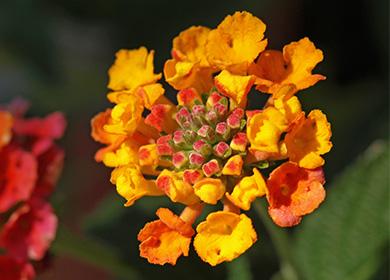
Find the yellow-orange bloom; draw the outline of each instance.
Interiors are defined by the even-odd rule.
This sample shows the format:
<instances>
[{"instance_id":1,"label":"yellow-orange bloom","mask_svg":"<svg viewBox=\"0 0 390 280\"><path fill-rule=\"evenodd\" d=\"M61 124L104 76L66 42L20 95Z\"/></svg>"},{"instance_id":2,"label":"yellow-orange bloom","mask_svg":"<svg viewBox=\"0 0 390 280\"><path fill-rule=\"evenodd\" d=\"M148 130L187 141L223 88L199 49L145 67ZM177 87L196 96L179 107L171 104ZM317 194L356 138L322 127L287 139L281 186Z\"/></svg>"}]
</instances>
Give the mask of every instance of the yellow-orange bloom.
<instances>
[{"instance_id":1,"label":"yellow-orange bloom","mask_svg":"<svg viewBox=\"0 0 390 280\"><path fill-rule=\"evenodd\" d=\"M12 131L11 131L13 123L13 119L11 114L8 112L4 111L0 111L0 124L1 122L0 131L0 149L4 146L8 144L11 139L12 135Z\"/></svg>"},{"instance_id":2,"label":"yellow-orange bloom","mask_svg":"<svg viewBox=\"0 0 390 280\"><path fill-rule=\"evenodd\" d=\"M182 203L186 205L191 205L199 202L199 198L195 195L194 190L191 185L183 180L183 172L174 172L167 169L164 169L158 177L156 181L158 188L164 192L173 202L177 202Z\"/></svg>"},{"instance_id":3,"label":"yellow-orange bloom","mask_svg":"<svg viewBox=\"0 0 390 280\"><path fill-rule=\"evenodd\" d=\"M155 82L161 78L161 74L155 74L154 71L153 59L154 55L154 51L149 52L145 47L140 47L139 49L127 50L123 49L117 52L115 62L109 70L109 80L108 87L115 91L127 90L130 92L134 92L138 87L155 83Z\"/></svg>"},{"instance_id":4,"label":"yellow-orange bloom","mask_svg":"<svg viewBox=\"0 0 390 280\"><path fill-rule=\"evenodd\" d=\"M301 168L296 164L291 162L286 162L278 167L271 173L267 182L267 199L269 203L269 213L274 222L281 227L289 227L300 223L302 216L313 212L325 198L325 192L323 185L325 182L324 176L322 168L312 169L313 170Z\"/></svg>"},{"instance_id":5,"label":"yellow-orange bloom","mask_svg":"<svg viewBox=\"0 0 390 280\"><path fill-rule=\"evenodd\" d=\"M208 37L206 48L207 57L210 64L216 66L220 69L225 69L235 74L241 74L245 75L248 67L254 60L265 48L267 44L267 39L263 40L266 27L262 21L248 12L237 12L232 15L227 16L218 26L217 28L211 31Z\"/></svg>"},{"instance_id":6,"label":"yellow-orange bloom","mask_svg":"<svg viewBox=\"0 0 390 280\"><path fill-rule=\"evenodd\" d=\"M320 156L330 151L332 144L330 140L331 136L331 129L326 117L320 110L312 110L307 117L302 116L292 128L290 132L286 134L285 140L288 156L291 161L298 163L300 167L311 169L324 165L324 159Z\"/></svg>"},{"instance_id":7,"label":"yellow-orange bloom","mask_svg":"<svg viewBox=\"0 0 390 280\"><path fill-rule=\"evenodd\" d=\"M195 183L193 187L195 194L203 201L209 204L215 204L219 201L218 200L222 198L225 192L225 186L221 180L219 179L208 178L204 178Z\"/></svg>"},{"instance_id":8,"label":"yellow-orange bloom","mask_svg":"<svg viewBox=\"0 0 390 280\"><path fill-rule=\"evenodd\" d=\"M254 167L252 176L247 176L241 179L241 180L234 188L232 194L226 193L226 197L235 205L239 207L244 210L249 210L252 202L258 197L264 196L266 193L266 184L264 179L260 172Z\"/></svg>"},{"instance_id":9,"label":"yellow-orange bloom","mask_svg":"<svg viewBox=\"0 0 390 280\"><path fill-rule=\"evenodd\" d=\"M196 230L197 234L194 239L194 246L196 251L202 260L214 266L225 261L231 261L249 249L257 239L257 234L253 228L251 220L244 214L239 215L231 212L221 211L210 213L206 220L198 225Z\"/></svg>"},{"instance_id":10,"label":"yellow-orange bloom","mask_svg":"<svg viewBox=\"0 0 390 280\"><path fill-rule=\"evenodd\" d=\"M293 42L283 48L283 53L279 51L271 50L264 51L260 56L256 63L251 65L249 69L249 73L255 75L257 78L255 82L257 85L257 89L264 92L273 94L277 92L282 86L290 84L295 86L295 92L299 90L305 89L315 84L320 80L324 80L326 78L321 75L311 73L316 65L323 60L323 55L321 50L317 49L313 43L306 37L296 42Z\"/></svg>"},{"instance_id":11,"label":"yellow-orange bloom","mask_svg":"<svg viewBox=\"0 0 390 280\"><path fill-rule=\"evenodd\" d=\"M112 134L127 135L132 135L136 130L142 118L143 106L142 100L136 96L130 95L126 97L126 101L118 104L112 109L111 114L111 123L107 124L103 127L105 131Z\"/></svg>"},{"instance_id":12,"label":"yellow-orange bloom","mask_svg":"<svg viewBox=\"0 0 390 280\"><path fill-rule=\"evenodd\" d=\"M149 263L164 265L165 263L169 263L175 265L177 260L181 255L188 256L189 248L194 231L190 225L174 214L169 209L163 208L159 208L156 213L159 218L160 219L146 224L142 230L138 233L138 239L141 243L139 247L141 256L148 259Z\"/></svg>"},{"instance_id":13,"label":"yellow-orange bloom","mask_svg":"<svg viewBox=\"0 0 390 280\"><path fill-rule=\"evenodd\" d=\"M233 155L235 156L230 157L223 167L222 172L223 175L228 175L237 176L241 175L242 168L243 164L243 160L241 156L239 155Z\"/></svg>"},{"instance_id":14,"label":"yellow-orange bloom","mask_svg":"<svg viewBox=\"0 0 390 280\"><path fill-rule=\"evenodd\" d=\"M246 106L247 95L251 88L253 84L254 80L252 76L243 76L231 74L229 71L224 70L215 77L215 85L218 90L223 94L231 98L234 102L236 106L242 107Z\"/></svg>"},{"instance_id":15,"label":"yellow-orange bloom","mask_svg":"<svg viewBox=\"0 0 390 280\"><path fill-rule=\"evenodd\" d=\"M130 140L126 141L119 146L119 148L113 151L107 151L103 156L103 163L108 167L115 167L127 165L131 163L136 164L138 164L138 146L134 141Z\"/></svg>"},{"instance_id":16,"label":"yellow-orange bloom","mask_svg":"<svg viewBox=\"0 0 390 280\"><path fill-rule=\"evenodd\" d=\"M280 137L282 133L286 130L287 126L286 120L283 114L278 110L273 107L267 107L267 108L251 117L247 126L247 136L249 141L251 145L251 149L262 152L272 154L280 154Z\"/></svg>"},{"instance_id":17,"label":"yellow-orange bloom","mask_svg":"<svg viewBox=\"0 0 390 280\"><path fill-rule=\"evenodd\" d=\"M151 180L146 180L143 176L138 165L133 164L129 164L129 165L118 167L113 170L111 176L111 183L115 184L118 193L127 200L125 206L131 206L138 199L144 196L156 196L164 194L160 189L158 189L155 182Z\"/></svg>"},{"instance_id":18,"label":"yellow-orange bloom","mask_svg":"<svg viewBox=\"0 0 390 280\"><path fill-rule=\"evenodd\" d=\"M202 92L210 90L212 86L212 73L213 71L208 62L205 53L205 46L210 30L211 29L201 26L192 26L179 34L173 41L173 45L172 54L173 58L167 61L164 66L164 74L167 82L172 85L176 89L184 89L192 87Z\"/></svg>"}]
</instances>

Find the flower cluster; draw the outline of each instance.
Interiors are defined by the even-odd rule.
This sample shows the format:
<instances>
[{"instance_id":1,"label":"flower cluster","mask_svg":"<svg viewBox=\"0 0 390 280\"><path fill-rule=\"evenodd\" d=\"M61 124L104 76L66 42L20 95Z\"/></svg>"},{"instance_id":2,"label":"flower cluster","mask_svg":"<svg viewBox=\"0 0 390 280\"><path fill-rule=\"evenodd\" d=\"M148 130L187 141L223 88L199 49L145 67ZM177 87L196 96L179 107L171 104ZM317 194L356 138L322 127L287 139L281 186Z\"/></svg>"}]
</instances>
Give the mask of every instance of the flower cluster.
<instances>
[{"instance_id":1,"label":"flower cluster","mask_svg":"<svg viewBox=\"0 0 390 280\"><path fill-rule=\"evenodd\" d=\"M117 192L126 199L125 206L129 206L142 197L166 195L172 202L182 203L186 206L180 215L176 215L167 208L159 208L156 213L159 219L149 223L139 232L140 255L155 264L175 263L181 255L187 256L192 238L194 247L201 259L213 266L225 261L231 261L250 248L257 238L251 219L241 211L249 210L253 201L259 197L265 197L269 205L269 214L276 224L283 227L293 226L299 223L304 215L311 213L325 198L323 166L325 161L322 156L331 150L331 129L326 117L319 109L306 114L302 109L296 93L326 78L311 71L324 58L322 53L307 37L287 45L280 51L266 49L268 40L263 37L266 27L261 20L247 12L237 12L226 17L215 29L199 26L193 26L180 33L173 41L172 56L164 65L165 80L177 91L177 106L164 96L164 89L158 81L162 75L154 73L153 59L154 53L143 47L131 50L120 50L116 55L115 64L109 69L108 98L114 104L113 108L99 114L92 119L92 137L106 146L97 152L95 158L113 169L110 181L116 185ZM269 98L260 110L246 110L250 90L255 94L266 93ZM194 230L193 226L205 204L213 204L222 203L223 209L210 214Z\"/></svg>"},{"instance_id":2,"label":"flower cluster","mask_svg":"<svg viewBox=\"0 0 390 280\"><path fill-rule=\"evenodd\" d=\"M0 107L0 250L0 278L8 280L21 279L34 279L35 271L31 261L42 261L55 236L57 227L57 218L53 211L48 199L54 188L62 168L64 155L63 151L53 141L62 137L66 123L62 113L53 113L44 118L24 118L23 116L28 106L23 100L16 100L8 106Z\"/></svg>"}]
</instances>

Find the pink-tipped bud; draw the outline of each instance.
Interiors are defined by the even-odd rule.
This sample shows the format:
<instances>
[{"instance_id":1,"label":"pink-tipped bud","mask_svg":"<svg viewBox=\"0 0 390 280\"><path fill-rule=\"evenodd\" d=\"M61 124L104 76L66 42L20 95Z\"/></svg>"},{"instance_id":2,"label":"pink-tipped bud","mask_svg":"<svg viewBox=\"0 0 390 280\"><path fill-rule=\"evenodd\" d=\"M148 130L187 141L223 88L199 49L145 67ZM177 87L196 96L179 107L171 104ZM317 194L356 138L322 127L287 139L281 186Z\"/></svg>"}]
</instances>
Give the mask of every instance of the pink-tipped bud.
<instances>
[{"instance_id":1,"label":"pink-tipped bud","mask_svg":"<svg viewBox=\"0 0 390 280\"><path fill-rule=\"evenodd\" d=\"M200 117L204 115L206 111L206 110L204 105L194 105L192 108L192 114L194 118L196 117Z\"/></svg>"},{"instance_id":2,"label":"pink-tipped bud","mask_svg":"<svg viewBox=\"0 0 390 280\"><path fill-rule=\"evenodd\" d=\"M204 163L205 159L200 153L196 152L191 152L189 156L189 161L191 166L197 168L195 167L199 167Z\"/></svg>"},{"instance_id":3,"label":"pink-tipped bud","mask_svg":"<svg viewBox=\"0 0 390 280\"><path fill-rule=\"evenodd\" d=\"M213 159L203 165L202 168L202 170L205 175L205 176L210 177L215 174L219 172L220 172L221 169L219 164L217 160L215 159Z\"/></svg>"},{"instance_id":4,"label":"pink-tipped bud","mask_svg":"<svg viewBox=\"0 0 390 280\"><path fill-rule=\"evenodd\" d=\"M205 117L207 122L211 124L212 124L218 121L218 116L216 112L214 111L211 111L207 112Z\"/></svg>"},{"instance_id":5,"label":"pink-tipped bud","mask_svg":"<svg viewBox=\"0 0 390 280\"><path fill-rule=\"evenodd\" d=\"M177 96L178 104L184 106L190 107L193 106L196 101L197 101L201 102L201 98L196 90L192 88L188 88L190 89L184 89L178 92Z\"/></svg>"},{"instance_id":6,"label":"pink-tipped bud","mask_svg":"<svg viewBox=\"0 0 390 280\"><path fill-rule=\"evenodd\" d=\"M213 129L208 125L203 125L197 132L197 134L201 137L205 138L207 140L213 140L215 136L215 133Z\"/></svg>"},{"instance_id":7,"label":"pink-tipped bud","mask_svg":"<svg viewBox=\"0 0 390 280\"><path fill-rule=\"evenodd\" d=\"M176 116L176 120L179 125L184 128L188 128L190 127L192 122L192 118L190 113L186 107L182 107L177 113Z\"/></svg>"},{"instance_id":8,"label":"pink-tipped bud","mask_svg":"<svg viewBox=\"0 0 390 280\"><path fill-rule=\"evenodd\" d=\"M192 170L188 169L183 172L183 177L184 181L190 184L191 185L195 184L197 181L203 177L203 174L198 170Z\"/></svg>"},{"instance_id":9,"label":"pink-tipped bud","mask_svg":"<svg viewBox=\"0 0 390 280\"><path fill-rule=\"evenodd\" d=\"M241 122L241 117L238 116L238 115L231 113L233 114L230 114L226 121L228 126L232 129L236 129L240 128Z\"/></svg>"},{"instance_id":10,"label":"pink-tipped bud","mask_svg":"<svg viewBox=\"0 0 390 280\"><path fill-rule=\"evenodd\" d=\"M184 138L187 143L191 143L195 140L197 136L196 132L195 132L191 130L186 130L184 133Z\"/></svg>"},{"instance_id":11,"label":"pink-tipped bud","mask_svg":"<svg viewBox=\"0 0 390 280\"><path fill-rule=\"evenodd\" d=\"M158 138L156 142L157 144L157 151L160 156L169 156L173 154L173 150L170 144L171 138L172 140L172 136L171 134L167 134L169 135L162 136Z\"/></svg>"},{"instance_id":12,"label":"pink-tipped bud","mask_svg":"<svg viewBox=\"0 0 390 280\"><path fill-rule=\"evenodd\" d=\"M233 138L230 144L230 146L233 150L243 152L245 152L248 141L246 134L247 133L242 132L238 132Z\"/></svg>"},{"instance_id":13,"label":"pink-tipped bud","mask_svg":"<svg viewBox=\"0 0 390 280\"><path fill-rule=\"evenodd\" d=\"M215 155L222 158L226 158L230 156L232 152L230 147L229 146L226 142L220 142L214 146L213 150Z\"/></svg>"},{"instance_id":14,"label":"pink-tipped bud","mask_svg":"<svg viewBox=\"0 0 390 280\"><path fill-rule=\"evenodd\" d=\"M172 158L172 162L174 166L178 169L182 168L182 167L188 163L188 158L185 152L181 151L173 154Z\"/></svg>"},{"instance_id":15,"label":"pink-tipped bud","mask_svg":"<svg viewBox=\"0 0 390 280\"><path fill-rule=\"evenodd\" d=\"M201 139L201 140L196 141L193 145L193 149L203 155L206 156L212 153L212 147L206 141Z\"/></svg>"},{"instance_id":16,"label":"pink-tipped bud","mask_svg":"<svg viewBox=\"0 0 390 280\"><path fill-rule=\"evenodd\" d=\"M238 116L236 117L242 118L244 117L244 113L245 113L243 109L239 108L234 109L231 113L233 115Z\"/></svg>"},{"instance_id":17,"label":"pink-tipped bud","mask_svg":"<svg viewBox=\"0 0 390 280\"><path fill-rule=\"evenodd\" d=\"M230 132L230 128L228 127L226 122L221 122L216 125L216 129L215 130L217 135L224 140L227 140L229 138Z\"/></svg>"},{"instance_id":18,"label":"pink-tipped bud","mask_svg":"<svg viewBox=\"0 0 390 280\"><path fill-rule=\"evenodd\" d=\"M214 105L218 103L223 97L223 96L216 92L212 92L208 98L206 104L207 107L210 108L214 107Z\"/></svg>"},{"instance_id":19,"label":"pink-tipped bud","mask_svg":"<svg viewBox=\"0 0 390 280\"><path fill-rule=\"evenodd\" d=\"M173 138L172 138L175 145L181 145L185 143L184 135L184 131L182 130L175 130L173 134Z\"/></svg>"},{"instance_id":20,"label":"pink-tipped bud","mask_svg":"<svg viewBox=\"0 0 390 280\"><path fill-rule=\"evenodd\" d=\"M151 126L156 128L160 132L164 130L164 124L166 120L169 116L169 112L171 111L172 106L167 104L156 104L151 107L151 112L145 119L145 123Z\"/></svg>"},{"instance_id":21,"label":"pink-tipped bud","mask_svg":"<svg viewBox=\"0 0 390 280\"><path fill-rule=\"evenodd\" d=\"M218 103L214 105L213 109L217 114L220 117L224 116L227 112L228 110L228 106L221 103Z\"/></svg>"}]
</instances>

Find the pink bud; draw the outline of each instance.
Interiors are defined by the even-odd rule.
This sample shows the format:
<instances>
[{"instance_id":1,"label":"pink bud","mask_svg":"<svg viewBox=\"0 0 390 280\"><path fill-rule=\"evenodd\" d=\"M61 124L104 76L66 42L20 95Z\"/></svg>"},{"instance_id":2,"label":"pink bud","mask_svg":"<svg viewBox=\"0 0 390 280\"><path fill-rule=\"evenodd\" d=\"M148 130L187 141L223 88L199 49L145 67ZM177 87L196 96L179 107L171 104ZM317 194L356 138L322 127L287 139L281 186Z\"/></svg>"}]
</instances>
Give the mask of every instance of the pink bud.
<instances>
[{"instance_id":1,"label":"pink bud","mask_svg":"<svg viewBox=\"0 0 390 280\"><path fill-rule=\"evenodd\" d=\"M245 152L248 141L246 134L247 133L242 132L238 132L233 138L230 144L230 147L234 150L238 151Z\"/></svg>"},{"instance_id":2,"label":"pink bud","mask_svg":"<svg viewBox=\"0 0 390 280\"><path fill-rule=\"evenodd\" d=\"M214 154L219 157L225 158L231 155L231 150L228 144L224 142L220 142L214 146Z\"/></svg>"},{"instance_id":3,"label":"pink bud","mask_svg":"<svg viewBox=\"0 0 390 280\"><path fill-rule=\"evenodd\" d=\"M213 159L211 160L202 166L202 170L204 174L208 177L209 177L217 173L221 170L218 161L215 159Z\"/></svg>"},{"instance_id":4,"label":"pink bud","mask_svg":"<svg viewBox=\"0 0 390 280\"><path fill-rule=\"evenodd\" d=\"M189 156L190 165L196 167L200 167L203 163L205 159L200 153L195 152L191 152Z\"/></svg>"},{"instance_id":5,"label":"pink bud","mask_svg":"<svg viewBox=\"0 0 390 280\"><path fill-rule=\"evenodd\" d=\"M185 153L186 152L181 151L173 154L172 159L173 165L178 169L179 169L185 165L188 161L188 159Z\"/></svg>"}]
</instances>

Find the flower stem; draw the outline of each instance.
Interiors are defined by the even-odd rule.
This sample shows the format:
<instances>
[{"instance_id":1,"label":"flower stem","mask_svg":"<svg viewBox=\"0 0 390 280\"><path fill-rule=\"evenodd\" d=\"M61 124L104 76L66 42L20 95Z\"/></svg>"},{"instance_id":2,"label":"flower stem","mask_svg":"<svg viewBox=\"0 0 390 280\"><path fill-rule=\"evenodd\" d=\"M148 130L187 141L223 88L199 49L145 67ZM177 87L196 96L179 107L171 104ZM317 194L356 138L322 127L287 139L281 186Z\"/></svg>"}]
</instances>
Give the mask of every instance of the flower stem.
<instances>
[{"instance_id":1,"label":"flower stem","mask_svg":"<svg viewBox=\"0 0 390 280\"><path fill-rule=\"evenodd\" d=\"M291 242L289 237L286 231L281 228L279 228L273 223L268 214L267 208L264 200L262 201L258 201L253 204L255 210L260 218L263 222L269 234L279 258L280 264L280 272L272 279L295 280L300 279L291 255Z\"/></svg>"}]
</instances>

